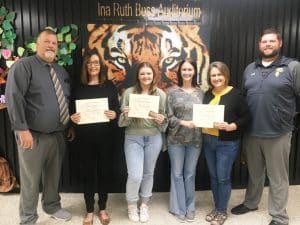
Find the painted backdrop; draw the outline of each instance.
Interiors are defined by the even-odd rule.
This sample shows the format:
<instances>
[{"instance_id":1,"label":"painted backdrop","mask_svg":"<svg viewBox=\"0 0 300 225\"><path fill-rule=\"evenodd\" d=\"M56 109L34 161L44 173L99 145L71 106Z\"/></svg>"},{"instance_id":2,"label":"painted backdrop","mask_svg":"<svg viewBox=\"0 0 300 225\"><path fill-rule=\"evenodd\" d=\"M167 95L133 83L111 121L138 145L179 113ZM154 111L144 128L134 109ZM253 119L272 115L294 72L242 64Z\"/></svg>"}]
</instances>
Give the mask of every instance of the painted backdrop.
<instances>
[{"instance_id":1,"label":"painted backdrop","mask_svg":"<svg viewBox=\"0 0 300 225\"><path fill-rule=\"evenodd\" d=\"M141 62L146 61L151 63L158 77L158 86L163 89L177 83L176 75L178 64L182 59L191 58L197 62L198 68L198 83L206 86L206 74L209 64L209 54L206 45L201 37L200 30L200 26L196 25L136 25L114 24L104 24L100 25L92 24L87 24L88 36L88 46L86 50L97 49L101 56L103 63L107 69L108 79L112 80L117 86L121 90L130 86L134 83L135 71L136 66Z\"/></svg>"}]
</instances>

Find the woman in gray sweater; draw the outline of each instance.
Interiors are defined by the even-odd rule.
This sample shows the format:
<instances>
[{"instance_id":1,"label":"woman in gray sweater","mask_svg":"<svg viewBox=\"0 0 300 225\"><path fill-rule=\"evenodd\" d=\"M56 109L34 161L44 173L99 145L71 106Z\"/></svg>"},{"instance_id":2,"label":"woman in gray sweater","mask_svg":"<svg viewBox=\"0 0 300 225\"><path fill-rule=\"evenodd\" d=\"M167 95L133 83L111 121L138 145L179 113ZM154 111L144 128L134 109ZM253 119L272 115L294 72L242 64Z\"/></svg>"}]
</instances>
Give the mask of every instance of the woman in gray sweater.
<instances>
[{"instance_id":1,"label":"woman in gray sweater","mask_svg":"<svg viewBox=\"0 0 300 225\"><path fill-rule=\"evenodd\" d=\"M165 106L166 96L164 92L156 86L157 77L150 63L144 62L137 67L136 82L134 86L127 89L124 93L121 100L121 110L122 112L119 119L119 127L126 127L125 132L125 141L124 145L127 168L128 175L126 187L126 197L128 204L128 215L129 219L135 222L146 222L149 220L149 216L147 203L152 195L153 180L153 176L156 162L162 147L162 132L164 132L167 126L167 120L165 116ZM139 118L129 117L128 114L130 111L129 104L130 94L150 95L159 96L159 111L150 115L153 118ZM137 201L141 202L138 215Z\"/></svg>"}]
</instances>

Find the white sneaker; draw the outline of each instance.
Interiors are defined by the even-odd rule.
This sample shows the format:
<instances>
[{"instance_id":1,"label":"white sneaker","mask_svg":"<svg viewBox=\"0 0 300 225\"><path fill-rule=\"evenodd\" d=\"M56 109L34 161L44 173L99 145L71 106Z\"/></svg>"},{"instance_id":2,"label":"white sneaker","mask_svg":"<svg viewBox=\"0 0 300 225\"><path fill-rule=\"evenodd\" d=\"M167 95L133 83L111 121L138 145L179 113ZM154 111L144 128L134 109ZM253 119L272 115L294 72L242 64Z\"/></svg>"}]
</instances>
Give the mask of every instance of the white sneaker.
<instances>
[{"instance_id":1,"label":"white sneaker","mask_svg":"<svg viewBox=\"0 0 300 225\"><path fill-rule=\"evenodd\" d=\"M143 223L148 221L149 219L149 213L148 206L145 204L141 204L140 209L140 222L144 222Z\"/></svg>"},{"instance_id":2,"label":"white sneaker","mask_svg":"<svg viewBox=\"0 0 300 225\"><path fill-rule=\"evenodd\" d=\"M136 204L132 204L128 205L128 216L130 220L134 222L138 222L140 218L139 218L137 206Z\"/></svg>"}]
</instances>

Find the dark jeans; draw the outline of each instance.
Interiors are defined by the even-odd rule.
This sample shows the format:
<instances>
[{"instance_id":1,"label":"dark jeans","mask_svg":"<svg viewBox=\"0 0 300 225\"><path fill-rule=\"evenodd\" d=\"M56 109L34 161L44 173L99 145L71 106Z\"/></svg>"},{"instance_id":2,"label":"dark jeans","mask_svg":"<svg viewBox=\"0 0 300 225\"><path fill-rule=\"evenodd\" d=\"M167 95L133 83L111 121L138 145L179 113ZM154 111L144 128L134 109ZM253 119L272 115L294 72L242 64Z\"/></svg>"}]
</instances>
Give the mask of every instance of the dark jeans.
<instances>
[{"instance_id":1,"label":"dark jeans","mask_svg":"<svg viewBox=\"0 0 300 225\"><path fill-rule=\"evenodd\" d=\"M221 212L226 212L228 203L230 197L231 191L231 174L232 166L237 154L239 145L239 140L231 141L223 141L218 139L218 137L210 135L203 135L203 147L205 154L209 171L210 176L211 188L212 189L215 206L216 209Z\"/></svg>"}]
</instances>

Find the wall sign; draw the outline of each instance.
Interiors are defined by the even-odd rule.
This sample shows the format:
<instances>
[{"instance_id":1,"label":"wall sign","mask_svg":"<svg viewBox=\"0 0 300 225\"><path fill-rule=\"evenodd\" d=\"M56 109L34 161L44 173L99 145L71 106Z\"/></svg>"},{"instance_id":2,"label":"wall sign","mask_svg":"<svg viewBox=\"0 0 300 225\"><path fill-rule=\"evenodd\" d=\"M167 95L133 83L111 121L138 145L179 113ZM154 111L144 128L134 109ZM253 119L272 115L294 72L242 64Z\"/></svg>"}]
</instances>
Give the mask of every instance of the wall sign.
<instances>
[{"instance_id":1,"label":"wall sign","mask_svg":"<svg viewBox=\"0 0 300 225\"><path fill-rule=\"evenodd\" d=\"M136 1L116 1L98 0L97 7L97 19L100 20L104 18L108 19L140 19L148 21L197 21L197 22L201 21L201 16L202 14L200 0L194 0L190 1L186 0L176 1Z\"/></svg>"}]
</instances>

